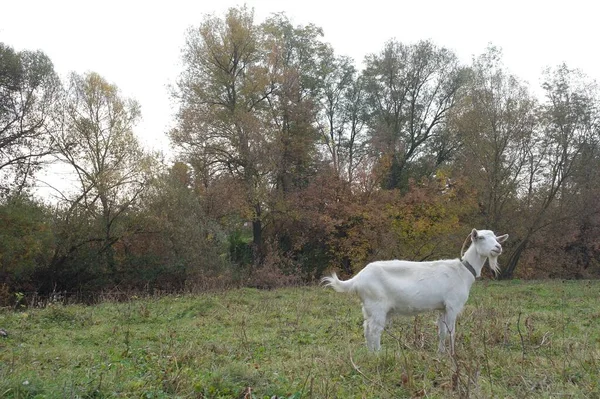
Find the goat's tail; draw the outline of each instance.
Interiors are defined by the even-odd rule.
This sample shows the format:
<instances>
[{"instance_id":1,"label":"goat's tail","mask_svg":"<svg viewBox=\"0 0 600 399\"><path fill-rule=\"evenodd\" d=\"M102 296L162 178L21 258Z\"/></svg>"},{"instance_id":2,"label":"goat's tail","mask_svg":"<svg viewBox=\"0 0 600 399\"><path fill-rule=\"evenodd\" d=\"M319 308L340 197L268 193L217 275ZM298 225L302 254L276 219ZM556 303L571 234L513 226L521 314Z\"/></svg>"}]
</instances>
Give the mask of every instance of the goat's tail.
<instances>
[{"instance_id":1,"label":"goat's tail","mask_svg":"<svg viewBox=\"0 0 600 399\"><path fill-rule=\"evenodd\" d=\"M349 292L353 291L354 283L353 279L348 280L344 281L339 280L335 272L331 276L327 277L323 277L320 283L327 287L332 287L335 291L340 292Z\"/></svg>"}]
</instances>

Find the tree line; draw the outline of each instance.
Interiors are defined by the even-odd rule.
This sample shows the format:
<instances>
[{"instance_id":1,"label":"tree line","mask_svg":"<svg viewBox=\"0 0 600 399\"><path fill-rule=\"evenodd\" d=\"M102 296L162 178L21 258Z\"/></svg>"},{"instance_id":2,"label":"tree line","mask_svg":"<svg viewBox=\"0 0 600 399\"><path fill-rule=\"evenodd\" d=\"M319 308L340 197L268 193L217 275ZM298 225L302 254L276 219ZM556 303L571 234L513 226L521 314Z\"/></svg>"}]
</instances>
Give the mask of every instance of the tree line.
<instances>
[{"instance_id":1,"label":"tree line","mask_svg":"<svg viewBox=\"0 0 600 399\"><path fill-rule=\"evenodd\" d=\"M249 8L237 7L220 16L208 15L188 31L182 52L183 67L171 96L178 109L173 130L168 132L174 154L171 161L144 149L134 132L141 113L140 106L97 73L71 74L66 82L59 79L49 58L41 51L18 51L0 42L0 300L10 301L15 292L47 293L61 291L95 293L109 289L174 290L243 284L265 287L314 281L332 267L349 276L372 260L395 258L419 260L458 256L464 238L473 226L510 234L503 257L501 278L592 278L600 276L599 210L600 178L600 104L596 82L564 64L545 70L539 96L503 64L501 50L491 45L468 64L461 63L454 52L427 40L409 44L393 39L365 58L362 69L349 57L337 55L317 25L293 25L285 14L275 14L258 24ZM35 195L36 173L48 163L61 164L77 181L67 189L56 188L53 202Z\"/></svg>"}]
</instances>

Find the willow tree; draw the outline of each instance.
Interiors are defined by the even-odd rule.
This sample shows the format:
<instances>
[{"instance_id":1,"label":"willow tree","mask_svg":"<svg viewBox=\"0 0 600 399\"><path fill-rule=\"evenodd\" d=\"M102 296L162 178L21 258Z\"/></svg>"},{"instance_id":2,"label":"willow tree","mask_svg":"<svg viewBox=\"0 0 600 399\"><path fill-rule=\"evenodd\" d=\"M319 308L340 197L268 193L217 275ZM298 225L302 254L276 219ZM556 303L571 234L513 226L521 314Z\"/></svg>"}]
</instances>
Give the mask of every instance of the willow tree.
<instances>
[{"instance_id":1,"label":"willow tree","mask_svg":"<svg viewBox=\"0 0 600 399\"><path fill-rule=\"evenodd\" d=\"M49 135L53 106L57 100L61 87L60 81L54 70L51 60L41 51L24 51L18 52L0 42L0 180L0 189L6 193L12 186L17 191L26 186L29 178L39 168L42 158L55 150Z\"/></svg>"},{"instance_id":2,"label":"willow tree","mask_svg":"<svg viewBox=\"0 0 600 399\"><path fill-rule=\"evenodd\" d=\"M588 166L594 164L596 147L600 136L600 98L595 84L579 71L571 69L564 64L545 72L543 87L545 94L545 101L539 106L539 133L530 154L531 161L525 176L528 183L525 200L526 205L523 209L524 230L517 238L515 246L502 273L502 277L512 277L522 255L536 234L544 228L552 224L563 223L579 216L571 194L585 194L584 188L581 184L581 176L589 173Z\"/></svg>"},{"instance_id":3,"label":"willow tree","mask_svg":"<svg viewBox=\"0 0 600 399\"><path fill-rule=\"evenodd\" d=\"M268 98L268 124L273 136L274 172L273 180L280 194L284 196L290 192L307 186L310 176L314 174L318 131L315 123L319 109L319 99L324 89L323 66L332 57L333 49L322 40L323 33L321 29L311 24L304 26L295 26L282 14L276 14L262 23L263 37L263 45L266 55L265 60L268 70L270 92Z\"/></svg>"},{"instance_id":4,"label":"willow tree","mask_svg":"<svg viewBox=\"0 0 600 399\"><path fill-rule=\"evenodd\" d=\"M262 249L263 207L269 169L271 141L263 118L266 100L271 91L267 75L268 71L263 62L264 54L260 46L260 30L254 23L253 12L245 8L231 8L222 19L212 15L206 16L199 26L188 31L183 53L184 69L180 77L174 94L179 104L176 127L170 134L171 139L180 150L187 161L196 166L196 172L212 178L223 175L229 176L243 183L246 199L246 215L252 222L254 252L258 261Z\"/></svg>"},{"instance_id":5,"label":"willow tree","mask_svg":"<svg viewBox=\"0 0 600 399\"><path fill-rule=\"evenodd\" d=\"M65 227L63 245L56 254L54 264L63 262L81 246L92 246L112 274L116 266L112 248L124 236L134 231L121 222L130 210L135 207L146 188L151 174L150 166L153 161L143 150L132 130L141 116L139 104L134 100L121 97L118 88L96 73L78 74L72 73L63 101L63 110L60 121L62 128L55 138L59 146L60 153L59 157L72 171L76 181L74 191L62 193L65 205ZM84 224L80 237L74 236L78 221Z\"/></svg>"},{"instance_id":6,"label":"willow tree","mask_svg":"<svg viewBox=\"0 0 600 399\"><path fill-rule=\"evenodd\" d=\"M539 158L533 159L537 123L536 118L537 102L530 93L527 86L507 71L502 62L500 50L491 46L485 53L474 59L469 80L465 87L464 95L452 116L452 127L457 130L463 145L456 164L477 190L483 225L495 231L503 231L510 227L514 229L517 205L519 195L527 191L527 173L533 163L539 162Z\"/></svg>"},{"instance_id":7,"label":"willow tree","mask_svg":"<svg viewBox=\"0 0 600 399\"><path fill-rule=\"evenodd\" d=\"M424 41L411 45L406 45L393 40L388 42L379 54L371 54L366 57L366 67L363 73L367 104L370 116L369 129L373 149L379 158L383 177L382 185L386 188L399 188L406 187L411 168L420 163L434 163L428 169L429 174L435 170L436 164L444 161L447 154L435 154L435 146L429 145L446 133L444 126L449 110L454 106L464 75L456 56L448 49L439 47L428 41Z\"/></svg>"},{"instance_id":8,"label":"willow tree","mask_svg":"<svg viewBox=\"0 0 600 399\"><path fill-rule=\"evenodd\" d=\"M367 119L364 101L364 85L353 64L353 60L347 57L337 57L332 54L324 60L322 69L324 83L323 91L320 97L320 116L318 125L320 134L330 160L334 172L338 177L346 180L352 186L356 169L365 155L365 136L364 132Z\"/></svg>"},{"instance_id":9,"label":"willow tree","mask_svg":"<svg viewBox=\"0 0 600 399\"><path fill-rule=\"evenodd\" d=\"M255 24L253 12L244 7L230 9L222 19L212 15L206 16L198 28L189 29L183 53L184 67L175 92L179 107L177 126L171 133L171 138L188 162L194 166L207 184L225 176L244 186L246 206L242 216L252 221L254 263L260 263L262 253L264 220L278 198L284 198L287 193L305 186L313 170L318 134L315 126L317 97L322 87L322 80L319 73L322 58L332 50L321 41L322 31L314 26L294 26L281 14L276 14L260 25Z\"/></svg>"}]
</instances>

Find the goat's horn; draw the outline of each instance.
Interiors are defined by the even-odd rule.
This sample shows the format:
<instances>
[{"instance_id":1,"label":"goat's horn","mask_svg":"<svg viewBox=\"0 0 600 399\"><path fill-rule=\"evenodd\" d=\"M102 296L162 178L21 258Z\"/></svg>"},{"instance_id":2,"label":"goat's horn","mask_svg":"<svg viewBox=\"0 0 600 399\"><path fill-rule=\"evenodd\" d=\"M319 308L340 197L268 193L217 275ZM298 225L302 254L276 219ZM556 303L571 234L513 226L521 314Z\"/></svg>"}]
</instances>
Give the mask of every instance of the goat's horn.
<instances>
[{"instance_id":1,"label":"goat's horn","mask_svg":"<svg viewBox=\"0 0 600 399\"><path fill-rule=\"evenodd\" d=\"M471 235L471 232L466 238L464 242L463 243L461 250L460 258L462 259L464 255L464 250L467 243Z\"/></svg>"}]
</instances>

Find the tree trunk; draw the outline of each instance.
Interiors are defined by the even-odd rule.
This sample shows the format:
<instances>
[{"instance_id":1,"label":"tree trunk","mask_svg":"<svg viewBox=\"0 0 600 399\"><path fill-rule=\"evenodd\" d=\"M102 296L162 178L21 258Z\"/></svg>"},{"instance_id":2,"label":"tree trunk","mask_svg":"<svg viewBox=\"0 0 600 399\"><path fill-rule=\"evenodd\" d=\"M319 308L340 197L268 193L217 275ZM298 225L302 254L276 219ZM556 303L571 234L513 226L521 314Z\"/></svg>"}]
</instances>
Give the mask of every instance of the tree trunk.
<instances>
[{"instance_id":1,"label":"tree trunk","mask_svg":"<svg viewBox=\"0 0 600 399\"><path fill-rule=\"evenodd\" d=\"M253 264L256 266L260 266L263 262L263 245L262 232L261 209L260 205L259 203L255 205L255 211L256 213L254 219L252 220L253 242Z\"/></svg>"},{"instance_id":2,"label":"tree trunk","mask_svg":"<svg viewBox=\"0 0 600 399\"><path fill-rule=\"evenodd\" d=\"M506 267L504 268L499 276L499 279L505 280L513 278L513 275L517 265L523 252L527 246L529 240L529 236L528 236L520 242L510 256Z\"/></svg>"}]
</instances>

